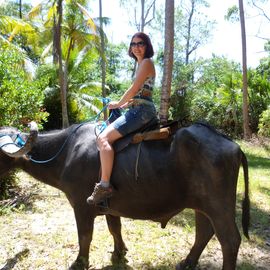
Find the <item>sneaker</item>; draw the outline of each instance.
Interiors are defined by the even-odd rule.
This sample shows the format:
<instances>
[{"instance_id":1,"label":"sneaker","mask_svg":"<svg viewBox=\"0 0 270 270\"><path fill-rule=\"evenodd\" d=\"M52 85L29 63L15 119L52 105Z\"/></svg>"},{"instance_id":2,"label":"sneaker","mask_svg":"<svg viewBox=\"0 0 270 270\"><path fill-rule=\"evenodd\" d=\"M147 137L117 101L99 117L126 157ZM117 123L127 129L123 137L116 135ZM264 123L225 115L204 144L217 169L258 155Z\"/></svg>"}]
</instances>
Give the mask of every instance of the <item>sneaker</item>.
<instances>
[{"instance_id":1,"label":"sneaker","mask_svg":"<svg viewBox=\"0 0 270 270\"><path fill-rule=\"evenodd\" d=\"M104 200L105 199L111 197L113 194L113 189L111 185L108 187L104 187L99 183L98 182L95 186L94 190L91 196L87 198L87 203L90 204L97 204Z\"/></svg>"}]
</instances>

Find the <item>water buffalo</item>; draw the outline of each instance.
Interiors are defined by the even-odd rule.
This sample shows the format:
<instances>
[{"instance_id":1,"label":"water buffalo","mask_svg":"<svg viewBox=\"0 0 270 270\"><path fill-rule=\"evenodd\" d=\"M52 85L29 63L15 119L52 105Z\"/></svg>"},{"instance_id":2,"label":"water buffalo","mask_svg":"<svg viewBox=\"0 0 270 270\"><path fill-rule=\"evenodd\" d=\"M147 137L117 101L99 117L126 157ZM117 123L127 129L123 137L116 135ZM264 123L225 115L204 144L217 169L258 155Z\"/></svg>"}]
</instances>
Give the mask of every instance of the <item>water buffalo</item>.
<instances>
[{"instance_id":1,"label":"water buffalo","mask_svg":"<svg viewBox=\"0 0 270 270\"><path fill-rule=\"evenodd\" d=\"M20 168L35 178L64 192L74 210L77 226L79 245L79 253L76 260L68 269L88 269L89 253L89 248L92 237L94 220L97 215L105 214L109 230L114 240L114 251L112 255L113 260L123 259L127 250L121 235L121 224L120 217L127 217L135 219L153 220L160 223L163 228L171 218L186 208L194 209L196 221L196 235L195 242L188 256L176 266L176 269L194 269L198 262L200 255L211 238L215 233L221 245L223 256L223 270L235 270L238 251L241 240L235 221L236 191L239 169L242 164L244 172L245 190L242 209L242 225L245 236L248 237L249 216L248 167L246 157L238 145L210 127L199 123L180 129L172 136L165 140L145 141L138 144L132 144L125 148L116 155L113 173L111 181L115 188L116 192L110 200L108 209L98 206L90 206L86 203L86 199L91 193L99 177L99 154L96 144L95 125L88 123L75 125L63 130L38 134L34 128L30 133L26 145L18 151L10 151L2 145L0 153L0 176L14 168ZM13 128L1 128L0 135L8 140L19 132Z\"/></svg>"}]
</instances>

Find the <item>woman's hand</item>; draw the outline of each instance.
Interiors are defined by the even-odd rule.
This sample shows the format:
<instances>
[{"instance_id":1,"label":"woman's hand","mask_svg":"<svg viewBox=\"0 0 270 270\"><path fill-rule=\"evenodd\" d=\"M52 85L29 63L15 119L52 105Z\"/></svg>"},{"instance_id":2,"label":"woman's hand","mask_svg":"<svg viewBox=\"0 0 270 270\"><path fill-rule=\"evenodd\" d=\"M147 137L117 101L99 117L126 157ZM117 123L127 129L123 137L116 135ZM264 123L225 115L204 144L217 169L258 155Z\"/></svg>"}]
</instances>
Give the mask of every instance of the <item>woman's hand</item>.
<instances>
[{"instance_id":1,"label":"woman's hand","mask_svg":"<svg viewBox=\"0 0 270 270\"><path fill-rule=\"evenodd\" d=\"M108 105L108 109L115 109L119 107L119 102L115 101L111 101Z\"/></svg>"}]
</instances>

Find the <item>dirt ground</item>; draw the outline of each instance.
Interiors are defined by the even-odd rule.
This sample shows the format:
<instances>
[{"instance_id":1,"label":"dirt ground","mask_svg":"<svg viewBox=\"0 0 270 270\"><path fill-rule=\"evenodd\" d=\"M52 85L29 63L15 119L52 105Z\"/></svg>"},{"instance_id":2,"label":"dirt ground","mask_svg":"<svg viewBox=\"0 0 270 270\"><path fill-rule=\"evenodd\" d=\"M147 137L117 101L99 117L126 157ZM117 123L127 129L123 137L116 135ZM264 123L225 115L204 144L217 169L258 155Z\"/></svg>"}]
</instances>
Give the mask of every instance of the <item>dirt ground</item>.
<instances>
[{"instance_id":1,"label":"dirt ground","mask_svg":"<svg viewBox=\"0 0 270 270\"><path fill-rule=\"evenodd\" d=\"M41 184L22 173L21 176L23 189L32 194L32 202L26 209L0 216L1 243L0 248L0 270L65 270L75 260L78 250L76 226L72 209L65 197L60 191L45 185ZM190 211L174 218L168 225L166 229L161 229L159 224L147 221L135 221L128 219L122 219L123 227L123 236L129 251L127 255L128 264L115 267L111 265L110 258L113 247L113 241L107 229L104 217L97 217L95 224L95 229L90 252L90 269L94 270L109 269L167 270L174 269L174 265L186 256L190 249L194 240L194 228ZM263 237L256 233L256 226L261 226L259 221L253 225L250 242L243 238L239 252L237 269L255 270L270 270L270 228L264 228L265 232ZM222 256L219 244L215 238L213 238L202 255L198 269L221 269L222 261ZM269 211L264 217L270 219Z\"/></svg>"}]
</instances>

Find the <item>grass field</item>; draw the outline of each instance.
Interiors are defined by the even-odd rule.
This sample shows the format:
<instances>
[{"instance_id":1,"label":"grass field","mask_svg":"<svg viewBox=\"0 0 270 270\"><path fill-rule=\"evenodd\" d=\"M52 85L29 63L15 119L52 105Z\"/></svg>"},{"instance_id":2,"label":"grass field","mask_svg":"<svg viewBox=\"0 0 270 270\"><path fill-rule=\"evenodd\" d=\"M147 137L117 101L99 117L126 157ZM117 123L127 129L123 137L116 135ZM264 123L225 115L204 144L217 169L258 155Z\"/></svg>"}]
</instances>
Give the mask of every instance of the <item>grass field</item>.
<instances>
[{"instance_id":1,"label":"grass field","mask_svg":"<svg viewBox=\"0 0 270 270\"><path fill-rule=\"evenodd\" d=\"M66 270L76 257L78 250L76 226L72 210L64 195L59 191L36 181L20 171L19 175L21 188L28 199L28 203L16 208L2 206L0 220L0 270ZM172 219L165 229L161 229L159 224L153 222L127 219L122 219L123 227L123 238L129 250L127 255L128 263L112 267L110 260L111 253L113 249L113 241L108 231L104 217L100 217L96 219L93 239L90 251L90 270L110 269L149 270L173 270L176 264L186 256L193 244L195 230L193 212L187 209ZM242 169L240 173L238 188L237 221L242 237L242 242L239 252L237 270L270 270L270 144L260 144L256 141L251 143L238 142L247 155L249 163L251 207L251 215L250 242L243 237L240 224L241 212L240 202L242 198L243 186ZM201 257L200 263L197 269L221 269L222 261L222 256L219 244L215 237L210 242Z\"/></svg>"}]
</instances>

